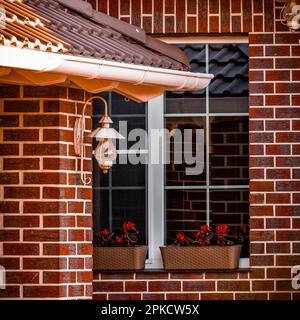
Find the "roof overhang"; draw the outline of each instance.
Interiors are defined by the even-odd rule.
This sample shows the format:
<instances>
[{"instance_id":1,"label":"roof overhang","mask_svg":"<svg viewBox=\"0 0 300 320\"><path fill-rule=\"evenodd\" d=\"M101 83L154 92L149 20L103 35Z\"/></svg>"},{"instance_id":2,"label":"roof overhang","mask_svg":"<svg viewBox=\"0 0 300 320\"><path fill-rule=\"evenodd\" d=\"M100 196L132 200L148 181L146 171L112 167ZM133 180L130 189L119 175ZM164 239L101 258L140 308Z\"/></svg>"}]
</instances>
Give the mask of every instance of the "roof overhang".
<instances>
[{"instance_id":1,"label":"roof overhang","mask_svg":"<svg viewBox=\"0 0 300 320\"><path fill-rule=\"evenodd\" d=\"M61 54L41 51L10 46L0 46L0 82L4 83L30 85L35 85L39 86L64 84L70 82L83 89L93 93L97 93L111 90L119 93L139 102L144 102L162 94L166 90L172 91L183 90L199 90L207 87L214 75L210 74L196 73L131 64L121 63L113 61Z\"/></svg>"}]
</instances>

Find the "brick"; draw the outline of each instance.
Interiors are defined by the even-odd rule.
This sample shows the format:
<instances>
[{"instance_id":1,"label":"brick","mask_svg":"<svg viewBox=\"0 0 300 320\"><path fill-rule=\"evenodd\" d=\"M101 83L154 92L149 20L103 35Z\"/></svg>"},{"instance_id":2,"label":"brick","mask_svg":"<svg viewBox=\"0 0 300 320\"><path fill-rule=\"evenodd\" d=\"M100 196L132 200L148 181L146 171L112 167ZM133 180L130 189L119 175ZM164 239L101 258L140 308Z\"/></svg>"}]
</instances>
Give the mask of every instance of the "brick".
<instances>
[{"instance_id":1,"label":"brick","mask_svg":"<svg viewBox=\"0 0 300 320\"><path fill-rule=\"evenodd\" d=\"M119 281L103 281L99 282L93 282L94 292L123 292L123 282Z\"/></svg>"},{"instance_id":2,"label":"brick","mask_svg":"<svg viewBox=\"0 0 300 320\"><path fill-rule=\"evenodd\" d=\"M68 241L84 241L84 230L79 230L81 229L74 230L70 229L69 231L68 229Z\"/></svg>"},{"instance_id":3,"label":"brick","mask_svg":"<svg viewBox=\"0 0 300 320\"><path fill-rule=\"evenodd\" d=\"M276 216L300 216L300 207L298 206L276 206Z\"/></svg>"},{"instance_id":4,"label":"brick","mask_svg":"<svg viewBox=\"0 0 300 320\"><path fill-rule=\"evenodd\" d=\"M300 235L299 231L290 230L286 230L284 231L277 231L276 234L276 240L279 241L300 241Z\"/></svg>"},{"instance_id":5,"label":"brick","mask_svg":"<svg viewBox=\"0 0 300 320\"><path fill-rule=\"evenodd\" d=\"M273 157L250 157L250 164L249 166L253 168L254 167L273 167L274 165L274 161Z\"/></svg>"},{"instance_id":6,"label":"brick","mask_svg":"<svg viewBox=\"0 0 300 320\"><path fill-rule=\"evenodd\" d=\"M92 283L93 279L93 275L92 271L81 271L76 273L77 275L77 282L80 283Z\"/></svg>"},{"instance_id":7,"label":"brick","mask_svg":"<svg viewBox=\"0 0 300 320\"><path fill-rule=\"evenodd\" d=\"M250 258L250 265L253 266L274 266L274 256L268 255L251 255Z\"/></svg>"},{"instance_id":8,"label":"brick","mask_svg":"<svg viewBox=\"0 0 300 320\"><path fill-rule=\"evenodd\" d=\"M295 157L277 157L276 160L276 166L279 167L299 167L300 165L300 157L297 157L293 156Z\"/></svg>"},{"instance_id":9,"label":"brick","mask_svg":"<svg viewBox=\"0 0 300 320\"><path fill-rule=\"evenodd\" d=\"M4 170L39 170L40 168L40 159L36 158L7 158L3 160L3 164Z\"/></svg>"},{"instance_id":10,"label":"brick","mask_svg":"<svg viewBox=\"0 0 300 320\"><path fill-rule=\"evenodd\" d=\"M269 299L272 300L291 300L291 293L276 292L272 292L270 293L269 294Z\"/></svg>"},{"instance_id":11,"label":"brick","mask_svg":"<svg viewBox=\"0 0 300 320\"><path fill-rule=\"evenodd\" d=\"M19 230L0 230L0 241L7 241L19 241Z\"/></svg>"},{"instance_id":12,"label":"brick","mask_svg":"<svg viewBox=\"0 0 300 320\"><path fill-rule=\"evenodd\" d=\"M267 253L290 253L290 244L288 243L280 243L276 242L278 243L267 243Z\"/></svg>"},{"instance_id":13,"label":"brick","mask_svg":"<svg viewBox=\"0 0 300 320\"><path fill-rule=\"evenodd\" d=\"M23 183L26 184L40 184L44 185L49 184L66 184L67 182L67 176L65 173L51 172L31 172L29 173L24 173L23 179Z\"/></svg>"},{"instance_id":14,"label":"brick","mask_svg":"<svg viewBox=\"0 0 300 320\"><path fill-rule=\"evenodd\" d=\"M75 161L74 159L60 158L44 158L43 161L43 169L48 170L75 170Z\"/></svg>"},{"instance_id":15,"label":"brick","mask_svg":"<svg viewBox=\"0 0 300 320\"><path fill-rule=\"evenodd\" d=\"M284 278L290 279L291 277L291 272L290 268L281 268L275 267L277 268L268 268L267 271L267 278L273 278L271 279L281 278L286 279Z\"/></svg>"},{"instance_id":16,"label":"brick","mask_svg":"<svg viewBox=\"0 0 300 320\"><path fill-rule=\"evenodd\" d=\"M256 280L252 281L252 290L255 291L273 291L274 289L274 281L270 280Z\"/></svg>"},{"instance_id":17,"label":"brick","mask_svg":"<svg viewBox=\"0 0 300 320\"><path fill-rule=\"evenodd\" d=\"M275 229L286 228L290 228L290 219L286 218L269 218L267 219L266 220L266 227L268 228Z\"/></svg>"},{"instance_id":18,"label":"brick","mask_svg":"<svg viewBox=\"0 0 300 320\"><path fill-rule=\"evenodd\" d=\"M258 34L250 33L249 36L249 44L273 44L273 34Z\"/></svg>"},{"instance_id":19,"label":"brick","mask_svg":"<svg viewBox=\"0 0 300 320\"><path fill-rule=\"evenodd\" d=\"M274 182L270 181L251 181L250 184L250 188L251 192L257 192L270 191L274 191Z\"/></svg>"},{"instance_id":20,"label":"brick","mask_svg":"<svg viewBox=\"0 0 300 320\"><path fill-rule=\"evenodd\" d=\"M266 73L266 81L290 81L290 71L286 70L279 70L281 71L275 70L271 70L273 71L267 70ZM270 98L275 98L278 96L270 96ZM265 98L269 98L269 96L268 96Z\"/></svg>"},{"instance_id":21,"label":"brick","mask_svg":"<svg viewBox=\"0 0 300 320\"><path fill-rule=\"evenodd\" d=\"M299 69L300 67L299 58L277 58L275 64L277 69Z\"/></svg>"},{"instance_id":22,"label":"brick","mask_svg":"<svg viewBox=\"0 0 300 320\"><path fill-rule=\"evenodd\" d=\"M201 293L201 300L233 300L233 293Z\"/></svg>"},{"instance_id":23,"label":"brick","mask_svg":"<svg viewBox=\"0 0 300 320\"><path fill-rule=\"evenodd\" d=\"M250 285L249 281L217 281L217 291L249 291L250 289Z\"/></svg>"},{"instance_id":24,"label":"brick","mask_svg":"<svg viewBox=\"0 0 300 320\"><path fill-rule=\"evenodd\" d=\"M250 250L251 254L264 254L265 252L264 243L251 243L250 246Z\"/></svg>"},{"instance_id":25,"label":"brick","mask_svg":"<svg viewBox=\"0 0 300 320\"><path fill-rule=\"evenodd\" d=\"M276 134L276 141L279 142L299 142L300 140L300 132L279 132L277 133Z\"/></svg>"},{"instance_id":26,"label":"brick","mask_svg":"<svg viewBox=\"0 0 300 320\"><path fill-rule=\"evenodd\" d=\"M12 243L3 243L3 254L6 255L10 255L14 256L14 255L18 256L35 255L39 255L39 245L37 244Z\"/></svg>"},{"instance_id":27,"label":"brick","mask_svg":"<svg viewBox=\"0 0 300 320\"><path fill-rule=\"evenodd\" d=\"M294 193L292 196L292 202L295 204L299 204L300 202L300 193Z\"/></svg>"},{"instance_id":28,"label":"brick","mask_svg":"<svg viewBox=\"0 0 300 320\"><path fill-rule=\"evenodd\" d=\"M108 296L108 300L126 300L124 301L133 300L141 300L141 294L109 294Z\"/></svg>"},{"instance_id":29,"label":"brick","mask_svg":"<svg viewBox=\"0 0 300 320\"><path fill-rule=\"evenodd\" d=\"M20 267L20 259L18 258L14 258L8 257L10 258L5 257L1 256L3 257L0 257L0 265L4 266L6 270L18 270Z\"/></svg>"},{"instance_id":30,"label":"brick","mask_svg":"<svg viewBox=\"0 0 300 320\"><path fill-rule=\"evenodd\" d=\"M84 269L84 259L82 258L69 258L69 269Z\"/></svg>"},{"instance_id":31,"label":"brick","mask_svg":"<svg viewBox=\"0 0 300 320\"><path fill-rule=\"evenodd\" d=\"M18 184L19 182L19 174L17 173L1 173L0 171L0 185L7 185Z\"/></svg>"},{"instance_id":32,"label":"brick","mask_svg":"<svg viewBox=\"0 0 300 320\"><path fill-rule=\"evenodd\" d=\"M288 82L284 83L276 83L276 92L279 93L295 93L300 91L300 83L294 82Z\"/></svg>"},{"instance_id":33,"label":"brick","mask_svg":"<svg viewBox=\"0 0 300 320\"><path fill-rule=\"evenodd\" d=\"M25 127L52 127L67 126L67 118L66 116L58 115L25 115L23 119L23 123Z\"/></svg>"},{"instance_id":34,"label":"brick","mask_svg":"<svg viewBox=\"0 0 300 320\"><path fill-rule=\"evenodd\" d=\"M27 257L23 259L23 269L36 270L53 270L66 269L67 265L67 259L65 258L40 258L36 257L32 258L27 258Z\"/></svg>"},{"instance_id":35,"label":"brick","mask_svg":"<svg viewBox=\"0 0 300 320\"><path fill-rule=\"evenodd\" d=\"M140 292L147 291L147 283L144 281L127 281L129 282L125 282L125 291L128 292Z\"/></svg>"},{"instance_id":36,"label":"brick","mask_svg":"<svg viewBox=\"0 0 300 320\"><path fill-rule=\"evenodd\" d=\"M31 97L38 98L36 97L49 98L67 98L67 89L66 87L58 86L39 86L41 87L35 86L24 86L24 97Z\"/></svg>"},{"instance_id":37,"label":"brick","mask_svg":"<svg viewBox=\"0 0 300 320\"><path fill-rule=\"evenodd\" d=\"M249 171L249 175L251 180L260 179L264 179L265 175L264 174L264 169L250 169ZM250 154L252 154L251 152Z\"/></svg>"},{"instance_id":38,"label":"brick","mask_svg":"<svg viewBox=\"0 0 300 320\"><path fill-rule=\"evenodd\" d=\"M173 279L202 279L204 278L204 274L200 272L187 272L189 273L183 272L177 272L173 273L173 271L170 275L170 278Z\"/></svg>"},{"instance_id":39,"label":"brick","mask_svg":"<svg viewBox=\"0 0 300 320\"><path fill-rule=\"evenodd\" d=\"M267 145L266 148L266 154L271 155L289 155L290 153L290 147L289 145L285 145L276 144L272 145Z\"/></svg>"},{"instance_id":40,"label":"brick","mask_svg":"<svg viewBox=\"0 0 300 320\"><path fill-rule=\"evenodd\" d=\"M292 123L292 130L295 131L300 131L300 120L293 120Z\"/></svg>"},{"instance_id":41,"label":"brick","mask_svg":"<svg viewBox=\"0 0 300 320\"><path fill-rule=\"evenodd\" d=\"M46 199L74 199L75 195L75 188L61 187L47 187L43 188L43 198Z\"/></svg>"},{"instance_id":42,"label":"brick","mask_svg":"<svg viewBox=\"0 0 300 320\"><path fill-rule=\"evenodd\" d=\"M251 46L250 44L249 49L249 56L253 57L264 56L264 47L262 46ZM249 77L250 75L253 71L250 71L249 73ZM263 71L260 72L263 73Z\"/></svg>"},{"instance_id":43,"label":"brick","mask_svg":"<svg viewBox=\"0 0 300 320\"><path fill-rule=\"evenodd\" d=\"M0 213L19 213L19 202L7 201L0 201Z\"/></svg>"},{"instance_id":44,"label":"brick","mask_svg":"<svg viewBox=\"0 0 300 320\"><path fill-rule=\"evenodd\" d=\"M49 215L43 217L43 227L46 228L60 228L64 227L69 228L75 227L75 217L73 216L53 216Z\"/></svg>"},{"instance_id":45,"label":"brick","mask_svg":"<svg viewBox=\"0 0 300 320\"><path fill-rule=\"evenodd\" d=\"M12 130L4 130L4 141L22 141L20 142L27 141L38 141L39 139L39 130L35 129L16 129Z\"/></svg>"},{"instance_id":46,"label":"brick","mask_svg":"<svg viewBox=\"0 0 300 320\"><path fill-rule=\"evenodd\" d=\"M67 239L67 231L65 230L49 230L44 229L40 230L25 230L23 231L23 235L24 241L37 242L49 242L66 241Z\"/></svg>"},{"instance_id":47,"label":"brick","mask_svg":"<svg viewBox=\"0 0 300 320\"><path fill-rule=\"evenodd\" d=\"M276 184L276 190L279 191L296 191L300 190L300 181L277 181Z\"/></svg>"},{"instance_id":48,"label":"brick","mask_svg":"<svg viewBox=\"0 0 300 320\"><path fill-rule=\"evenodd\" d=\"M19 154L19 145L17 144L0 144L0 156L20 155Z\"/></svg>"},{"instance_id":49,"label":"brick","mask_svg":"<svg viewBox=\"0 0 300 320\"><path fill-rule=\"evenodd\" d=\"M199 294L195 293L176 293L178 294L173 293L171 294L167 294L166 296L166 300L195 300L199 300Z\"/></svg>"},{"instance_id":50,"label":"brick","mask_svg":"<svg viewBox=\"0 0 300 320\"><path fill-rule=\"evenodd\" d=\"M16 98L20 96L20 86L16 85L1 85L0 88L0 97L3 98Z\"/></svg>"},{"instance_id":51,"label":"brick","mask_svg":"<svg viewBox=\"0 0 300 320\"><path fill-rule=\"evenodd\" d=\"M253 266L251 266L251 270L249 274L250 275L250 279L265 279L265 269L263 268L253 268Z\"/></svg>"},{"instance_id":52,"label":"brick","mask_svg":"<svg viewBox=\"0 0 300 320\"><path fill-rule=\"evenodd\" d=\"M257 194L251 193L249 196L249 202L252 204L259 204L264 203L264 195L262 194Z\"/></svg>"},{"instance_id":53,"label":"brick","mask_svg":"<svg viewBox=\"0 0 300 320\"><path fill-rule=\"evenodd\" d=\"M183 291L215 291L216 289L215 285L215 281L183 281Z\"/></svg>"},{"instance_id":54,"label":"brick","mask_svg":"<svg viewBox=\"0 0 300 320\"><path fill-rule=\"evenodd\" d=\"M62 297L66 297L66 291L67 287L65 286L24 286L23 290L23 294L24 298L47 298Z\"/></svg>"},{"instance_id":55,"label":"brick","mask_svg":"<svg viewBox=\"0 0 300 320\"><path fill-rule=\"evenodd\" d=\"M52 143L54 144L24 144L23 149L23 154L26 155L42 155L40 156L47 155L67 155L67 146L62 144Z\"/></svg>"},{"instance_id":56,"label":"brick","mask_svg":"<svg viewBox=\"0 0 300 320\"><path fill-rule=\"evenodd\" d=\"M290 56L290 46L278 46L274 45L276 46L266 46L265 51L265 55L268 56ZM279 62L279 64L288 59L276 59L276 68L281 68L277 66ZM289 68L291 67L287 67L287 69Z\"/></svg>"},{"instance_id":57,"label":"brick","mask_svg":"<svg viewBox=\"0 0 300 320\"><path fill-rule=\"evenodd\" d=\"M248 293L236 293L235 298L237 300L267 300L268 298L268 297L267 293L256 293L250 292Z\"/></svg>"},{"instance_id":58,"label":"brick","mask_svg":"<svg viewBox=\"0 0 300 320\"><path fill-rule=\"evenodd\" d=\"M172 291L179 291L181 290L181 286L179 281L149 281L148 283L149 289L147 289L151 292L157 292L161 291L165 292Z\"/></svg>"},{"instance_id":59,"label":"brick","mask_svg":"<svg viewBox=\"0 0 300 320\"><path fill-rule=\"evenodd\" d=\"M273 69L274 67L273 59L269 58L250 58L249 61L249 69ZM252 83L251 82L250 86L253 92L257 93L266 92L273 93L273 85L271 84L266 84L262 83L259 85L263 85L263 89L260 90L258 86Z\"/></svg>"},{"instance_id":60,"label":"brick","mask_svg":"<svg viewBox=\"0 0 300 320\"><path fill-rule=\"evenodd\" d=\"M164 294L148 293L144 293L143 296L143 300L165 300L164 295Z\"/></svg>"},{"instance_id":61,"label":"brick","mask_svg":"<svg viewBox=\"0 0 300 320\"><path fill-rule=\"evenodd\" d=\"M268 206L264 205L265 206L250 206L250 216L273 216L273 208L272 206Z\"/></svg>"},{"instance_id":62,"label":"brick","mask_svg":"<svg viewBox=\"0 0 300 320\"><path fill-rule=\"evenodd\" d=\"M15 298L20 298L20 287L18 286L6 286L6 288L1 290L0 291L0 298L6 298L4 299ZM0 87L1 89L1 85Z\"/></svg>"},{"instance_id":63,"label":"brick","mask_svg":"<svg viewBox=\"0 0 300 320\"><path fill-rule=\"evenodd\" d=\"M265 95L266 105L269 106L289 106L290 104L290 96L288 95L267 95L266 97Z\"/></svg>"},{"instance_id":64,"label":"brick","mask_svg":"<svg viewBox=\"0 0 300 320\"><path fill-rule=\"evenodd\" d=\"M293 145L292 148L292 154L295 155L300 155L300 145Z\"/></svg>"},{"instance_id":65,"label":"brick","mask_svg":"<svg viewBox=\"0 0 300 320\"><path fill-rule=\"evenodd\" d=\"M264 81L264 72L262 71L250 71L248 75L249 75L249 81Z\"/></svg>"},{"instance_id":66,"label":"brick","mask_svg":"<svg viewBox=\"0 0 300 320\"><path fill-rule=\"evenodd\" d=\"M64 113L75 114L76 112L76 106L74 102L65 101L57 100L47 100L43 102L43 111L45 112L60 113ZM71 91L69 90L72 88L68 88L69 93L69 95ZM75 100L83 100L81 99L72 99ZM71 99L74 98L73 96ZM82 97L83 96L79 97L82 98Z\"/></svg>"},{"instance_id":67,"label":"brick","mask_svg":"<svg viewBox=\"0 0 300 320\"><path fill-rule=\"evenodd\" d=\"M3 224L5 228L23 228L30 227L34 228L35 227L39 227L39 216L29 216L19 215L17 216L12 215L8 216L4 216L3 219Z\"/></svg>"},{"instance_id":68,"label":"brick","mask_svg":"<svg viewBox=\"0 0 300 320\"><path fill-rule=\"evenodd\" d=\"M19 116L4 115L0 115L0 127L18 127L19 125Z\"/></svg>"},{"instance_id":69,"label":"brick","mask_svg":"<svg viewBox=\"0 0 300 320\"><path fill-rule=\"evenodd\" d=\"M143 279L147 280L156 279L168 279L168 273L164 272L140 272L136 274L136 279L142 280Z\"/></svg>"},{"instance_id":70,"label":"brick","mask_svg":"<svg viewBox=\"0 0 300 320\"><path fill-rule=\"evenodd\" d=\"M84 287L86 286L82 285L69 285L68 288L68 296L71 297L84 296Z\"/></svg>"},{"instance_id":71,"label":"brick","mask_svg":"<svg viewBox=\"0 0 300 320\"><path fill-rule=\"evenodd\" d=\"M9 112L24 113L29 112L27 113L38 112L40 111L40 101L36 100L7 100L9 101L4 101L4 112Z\"/></svg>"},{"instance_id":72,"label":"brick","mask_svg":"<svg viewBox=\"0 0 300 320\"><path fill-rule=\"evenodd\" d=\"M266 178L269 179L289 179L291 178L290 171L289 169L267 169L266 172Z\"/></svg>"},{"instance_id":73,"label":"brick","mask_svg":"<svg viewBox=\"0 0 300 320\"><path fill-rule=\"evenodd\" d=\"M43 245L43 255L48 256L46 255L52 256L63 255L76 255L76 244L70 244L58 243L60 244L53 243L49 244L45 243Z\"/></svg>"},{"instance_id":74,"label":"brick","mask_svg":"<svg viewBox=\"0 0 300 320\"><path fill-rule=\"evenodd\" d=\"M299 44L299 35L296 33L278 33L276 34L275 35L275 43L278 44Z\"/></svg>"},{"instance_id":75,"label":"brick","mask_svg":"<svg viewBox=\"0 0 300 320\"><path fill-rule=\"evenodd\" d=\"M90 243L86 244L82 244L78 243L77 246L77 255L92 255L93 253L93 248L91 244Z\"/></svg>"},{"instance_id":76,"label":"brick","mask_svg":"<svg viewBox=\"0 0 300 320\"><path fill-rule=\"evenodd\" d=\"M134 274L130 272L131 273L119 273L113 272L115 273L102 273L101 275L101 279L106 280L133 280L134 278Z\"/></svg>"},{"instance_id":77,"label":"brick","mask_svg":"<svg viewBox=\"0 0 300 320\"><path fill-rule=\"evenodd\" d=\"M52 284L61 283L72 283L76 282L76 272L72 272L64 271L60 272L54 271L47 271L43 272L43 283L47 284L52 283Z\"/></svg>"},{"instance_id":78,"label":"brick","mask_svg":"<svg viewBox=\"0 0 300 320\"><path fill-rule=\"evenodd\" d=\"M273 143L274 141L274 137L273 133L268 133L264 132L256 133L251 132L249 135L249 140L250 144L255 143Z\"/></svg>"},{"instance_id":79,"label":"brick","mask_svg":"<svg viewBox=\"0 0 300 320\"><path fill-rule=\"evenodd\" d=\"M257 95L259 96L257 96L253 94L251 94L248 99L249 101L249 105L253 107L254 106L263 106L264 104L264 97L262 96Z\"/></svg>"},{"instance_id":80,"label":"brick","mask_svg":"<svg viewBox=\"0 0 300 320\"><path fill-rule=\"evenodd\" d=\"M267 194L266 197L266 203L279 204L286 203L290 203L290 194L282 193L275 193L273 194Z\"/></svg>"},{"instance_id":81,"label":"brick","mask_svg":"<svg viewBox=\"0 0 300 320\"><path fill-rule=\"evenodd\" d=\"M55 141L68 142L72 143L74 141L74 137L73 130L71 132L71 130L53 129L44 129L43 132L43 141Z\"/></svg>"},{"instance_id":82,"label":"brick","mask_svg":"<svg viewBox=\"0 0 300 320\"><path fill-rule=\"evenodd\" d=\"M92 228L93 223L92 221L92 217L90 216L77 216L76 219L76 224L78 227L85 228Z\"/></svg>"},{"instance_id":83,"label":"brick","mask_svg":"<svg viewBox=\"0 0 300 320\"><path fill-rule=\"evenodd\" d=\"M272 131L281 131L290 130L290 121L288 120L269 120L268 122L267 120L265 126L267 131L271 130ZM282 134L280 133L278 133L278 136L276 133L276 138Z\"/></svg>"},{"instance_id":84,"label":"brick","mask_svg":"<svg viewBox=\"0 0 300 320\"><path fill-rule=\"evenodd\" d=\"M298 70L293 70L292 73L292 81L300 81L300 71Z\"/></svg>"},{"instance_id":85,"label":"brick","mask_svg":"<svg viewBox=\"0 0 300 320\"><path fill-rule=\"evenodd\" d=\"M300 253L300 243L293 243L293 253Z\"/></svg>"},{"instance_id":86,"label":"brick","mask_svg":"<svg viewBox=\"0 0 300 320\"><path fill-rule=\"evenodd\" d=\"M77 199L83 199L92 200L93 195L92 194L93 191L92 188L88 187L89 188L77 188Z\"/></svg>"},{"instance_id":87,"label":"brick","mask_svg":"<svg viewBox=\"0 0 300 320\"><path fill-rule=\"evenodd\" d=\"M279 108L275 110L276 114L276 118L296 118L300 116L300 108Z\"/></svg>"},{"instance_id":88,"label":"brick","mask_svg":"<svg viewBox=\"0 0 300 320\"><path fill-rule=\"evenodd\" d=\"M209 19L209 32L212 33L219 33L220 31L220 27L219 25L220 21L219 16L210 16Z\"/></svg>"},{"instance_id":89,"label":"brick","mask_svg":"<svg viewBox=\"0 0 300 320\"><path fill-rule=\"evenodd\" d=\"M250 235L251 241L274 241L274 232L272 231L254 231L250 230Z\"/></svg>"},{"instance_id":90,"label":"brick","mask_svg":"<svg viewBox=\"0 0 300 320\"><path fill-rule=\"evenodd\" d=\"M6 283L9 284L38 284L39 282L39 273L37 272L28 272L18 271L15 271L11 272L6 272Z\"/></svg>"},{"instance_id":91,"label":"brick","mask_svg":"<svg viewBox=\"0 0 300 320\"><path fill-rule=\"evenodd\" d=\"M290 291L295 290L292 287L292 281L290 280L277 280L276 283L276 290L279 291Z\"/></svg>"},{"instance_id":92,"label":"brick","mask_svg":"<svg viewBox=\"0 0 300 320\"><path fill-rule=\"evenodd\" d=\"M41 213L46 213L50 214L53 213L66 213L67 211L65 202L57 201L50 201L52 202L45 201L41 202L37 201L25 201L23 205L24 214L25 213L30 213L28 214L38 213L43 214Z\"/></svg>"},{"instance_id":93,"label":"brick","mask_svg":"<svg viewBox=\"0 0 300 320\"><path fill-rule=\"evenodd\" d=\"M249 154L254 155L264 155L264 147L263 145L259 145L251 144L249 147Z\"/></svg>"},{"instance_id":94,"label":"brick","mask_svg":"<svg viewBox=\"0 0 300 320\"><path fill-rule=\"evenodd\" d=\"M107 300L107 294L93 294L93 300L100 301ZM102 3L101 1L100 3Z\"/></svg>"},{"instance_id":95,"label":"brick","mask_svg":"<svg viewBox=\"0 0 300 320\"><path fill-rule=\"evenodd\" d=\"M4 187L4 197L7 199L38 199L40 196L40 189L37 187Z\"/></svg>"},{"instance_id":96,"label":"brick","mask_svg":"<svg viewBox=\"0 0 300 320\"><path fill-rule=\"evenodd\" d=\"M264 229L264 219L260 218L252 218L251 216L250 223L251 229Z\"/></svg>"}]
</instances>

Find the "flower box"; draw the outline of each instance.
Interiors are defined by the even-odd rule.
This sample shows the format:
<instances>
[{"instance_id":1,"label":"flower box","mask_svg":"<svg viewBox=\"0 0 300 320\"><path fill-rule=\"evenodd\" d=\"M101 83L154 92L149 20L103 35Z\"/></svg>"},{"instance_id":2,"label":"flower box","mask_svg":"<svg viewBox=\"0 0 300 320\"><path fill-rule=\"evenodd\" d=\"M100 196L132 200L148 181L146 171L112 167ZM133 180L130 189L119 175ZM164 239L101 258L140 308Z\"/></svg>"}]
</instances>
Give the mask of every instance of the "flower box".
<instances>
[{"instance_id":1,"label":"flower box","mask_svg":"<svg viewBox=\"0 0 300 320\"><path fill-rule=\"evenodd\" d=\"M104 247L98 246L100 247L95 246L93 254L93 268L100 271L107 271L114 270L118 271L126 270L131 271L145 269L145 262L148 248L145 246L133 246L129 247L121 246Z\"/></svg>"},{"instance_id":2,"label":"flower box","mask_svg":"<svg viewBox=\"0 0 300 320\"><path fill-rule=\"evenodd\" d=\"M222 246L213 245L211 246L206 246L202 247L196 246L172 246L160 247L161 252L163 260L164 268L167 270L201 270L214 269L212 270L238 269L239 261L242 245L238 245Z\"/></svg>"}]
</instances>

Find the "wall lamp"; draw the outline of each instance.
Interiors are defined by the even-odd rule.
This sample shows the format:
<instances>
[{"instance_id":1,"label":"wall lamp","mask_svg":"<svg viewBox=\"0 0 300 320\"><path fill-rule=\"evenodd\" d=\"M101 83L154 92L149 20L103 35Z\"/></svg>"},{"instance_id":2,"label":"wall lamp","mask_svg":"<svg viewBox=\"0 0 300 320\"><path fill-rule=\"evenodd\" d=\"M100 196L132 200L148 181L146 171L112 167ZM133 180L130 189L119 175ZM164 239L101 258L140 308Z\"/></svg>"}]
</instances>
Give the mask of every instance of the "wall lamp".
<instances>
[{"instance_id":1,"label":"wall lamp","mask_svg":"<svg viewBox=\"0 0 300 320\"><path fill-rule=\"evenodd\" d=\"M300 29L300 1L298 0L279 0L279 2L283 2L285 3L281 11L280 19L281 19L282 24L288 26L291 30L295 31Z\"/></svg>"},{"instance_id":2,"label":"wall lamp","mask_svg":"<svg viewBox=\"0 0 300 320\"><path fill-rule=\"evenodd\" d=\"M117 151L113 141L115 139L123 139L125 138L114 129L109 127L113 122L108 114L108 108L107 101L103 97L99 96L93 96L86 101L82 111L82 114L80 118L76 119L74 129L74 144L75 154L81 156L80 168L81 166L81 179L84 184L90 184L92 180L91 178L85 176L83 167L84 161L84 155L85 151L84 144L85 120L85 114L87 107L92 101L97 99L103 102L104 106L104 114L99 122L99 127L95 129L92 133L87 135L87 137L95 138L99 142L96 148L93 153L98 163L100 168L104 173L108 173L109 169L113 166L113 162L117 157Z\"/></svg>"}]
</instances>

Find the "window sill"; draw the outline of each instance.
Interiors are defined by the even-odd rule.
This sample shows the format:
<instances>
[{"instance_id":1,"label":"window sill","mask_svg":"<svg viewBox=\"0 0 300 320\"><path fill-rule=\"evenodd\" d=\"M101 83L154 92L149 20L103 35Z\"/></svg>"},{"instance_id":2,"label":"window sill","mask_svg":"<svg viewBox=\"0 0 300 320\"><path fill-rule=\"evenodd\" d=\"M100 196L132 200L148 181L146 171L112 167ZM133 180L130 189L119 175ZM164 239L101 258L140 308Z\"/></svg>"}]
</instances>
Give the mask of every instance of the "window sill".
<instances>
[{"instance_id":1,"label":"window sill","mask_svg":"<svg viewBox=\"0 0 300 320\"><path fill-rule=\"evenodd\" d=\"M216 269L198 270L174 270L156 269L152 269L132 270L109 270L103 271L95 269L93 269L93 272L97 272L105 274L109 274L118 273L118 274L123 273L149 273L147 274L156 273L244 273L251 272L251 268L241 268L237 269L220 269L214 270Z\"/></svg>"}]
</instances>

